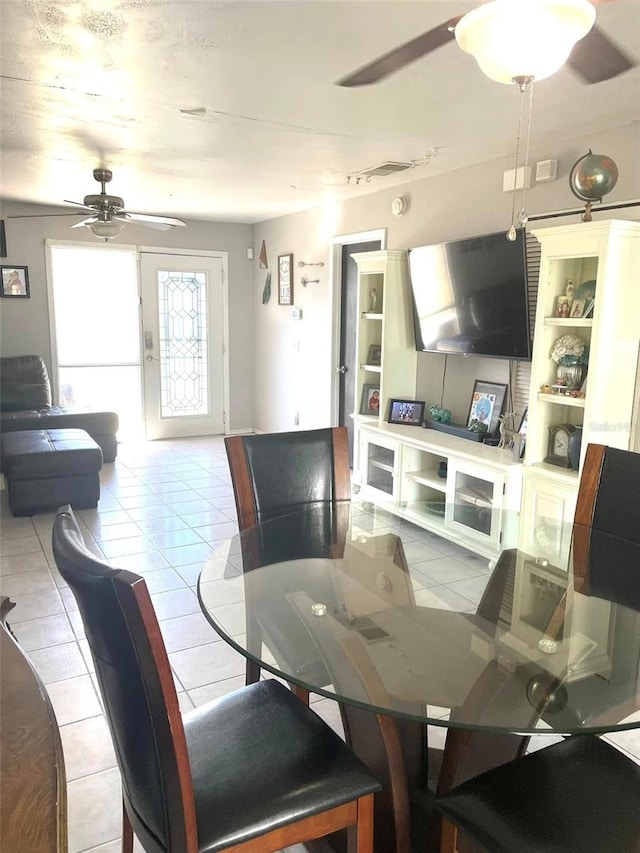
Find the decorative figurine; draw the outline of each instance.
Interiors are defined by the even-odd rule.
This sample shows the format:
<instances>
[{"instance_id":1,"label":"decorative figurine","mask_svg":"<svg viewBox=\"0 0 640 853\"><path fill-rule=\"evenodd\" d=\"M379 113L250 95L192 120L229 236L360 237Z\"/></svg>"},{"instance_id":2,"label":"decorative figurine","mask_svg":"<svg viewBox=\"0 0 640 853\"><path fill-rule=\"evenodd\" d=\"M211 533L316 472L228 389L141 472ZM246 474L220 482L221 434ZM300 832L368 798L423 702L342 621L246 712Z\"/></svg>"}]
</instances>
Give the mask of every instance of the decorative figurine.
<instances>
[{"instance_id":1,"label":"decorative figurine","mask_svg":"<svg viewBox=\"0 0 640 853\"><path fill-rule=\"evenodd\" d=\"M368 311L368 313L377 313L377 291L374 287L370 292L370 301Z\"/></svg>"}]
</instances>

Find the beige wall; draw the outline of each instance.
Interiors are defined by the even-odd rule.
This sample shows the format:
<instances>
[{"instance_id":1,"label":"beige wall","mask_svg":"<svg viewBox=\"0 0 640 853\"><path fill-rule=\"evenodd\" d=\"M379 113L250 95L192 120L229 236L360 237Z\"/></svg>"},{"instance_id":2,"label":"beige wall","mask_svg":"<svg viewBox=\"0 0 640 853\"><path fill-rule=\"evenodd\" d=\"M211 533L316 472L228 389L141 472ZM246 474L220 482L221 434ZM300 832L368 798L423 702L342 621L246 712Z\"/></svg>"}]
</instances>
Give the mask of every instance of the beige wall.
<instances>
[{"instance_id":1,"label":"beige wall","mask_svg":"<svg viewBox=\"0 0 640 853\"><path fill-rule=\"evenodd\" d=\"M454 172L430 176L428 166L419 167L425 178L385 190L383 177L376 181L381 190L343 203L321 207L255 225L253 238L255 255L252 300L255 317L254 362L254 427L266 431L293 429L297 412L302 430L332 423L332 391L335 381L332 341L333 300L330 264L330 239L336 236L386 227L388 249L406 248L506 229L510 225L511 194L502 192L502 173L514 166L511 157ZM620 179L606 201L611 204L640 198L640 124L635 124L548 147L532 148L530 162L553 158L560 160L557 181L533 186L527 193L527 209L530 215L577 208L580 203L569 190L568 177L572 164L590 149L611 156L619 166ZM475 378L508 382L508 363L500 359L448 358L445 404L452 409L454 418L465 418ZM291 309L277 305L277 255L293 251L295 261L325 261L324 269L306 269L303 274L321 278L321 283L303 288L298 284L302 269L295 272L294 303L303 310L302 320L292 320ZM440 400L443 358L437 355L419 354L416 396L431 403ZM271 300L265 306L260 301L266 272L258 268L257 256L263 239L266 243L273 284ZM391 199L402 193L410 201L406 214L398 219L390 214ZM616 217L640 220L640 207L606 214L594 213L594 218ZM559 224L577 220L578 216L541 223Z\"/></svg>"},{"instance_id":2,"label":"beige wall","mask_svg":"<svg viewBox=\"0 0 640 853\"><path fill-rule=\"evenodd\" d=\"M196 250L223 251L228 253L228 262L230 395L229 429L236 430L251 428L253 424L253 353L251 345L253 321L251 262L247 260L247 248L251 246L251 226L188 220L188 227L165 232L129 225L113 243L153 247L185 249L186 253ZM4 356L24 354L41 354L51 369L51 349L45 268L45 239L96 243L96 239L85 229L69 230L69 218L49 216L25 219L8 219L13 215L39 212L37 208L6 202L1 205L1 218L5 219L8 255L1 263L29 266L30 299L0 299L0 354Z\"/></svg>"},{"instance_id":3,"label":"beige wall","mask_svg":"<svg viewBox=\"0 0 640 853\"><path fill-rule=\"evenodd\" d=\"M506 229L510 222L511 195L502 191L502 172L514 166L511 157L444 174L430 176L428 165L411 174L425 176L401 186L385 188L384 177L371 184L379 190L367 195L250 226L190 220L188 228L163 233L129 226L117 241L140 245L227 251L229 255L230 397L230 429L235 430L252 427L266 431L294 429L297 415L301 429L332 424L335 377L333 339L334 302L330 245L334 236L387 228L387 248L404 248ZM95 240L85 232L69 231L67 218L7 219L13 214L37 211L6 202L0 206L0 217L6 221L9 256L3 263L29 265L31 300L0 300L0 354L9 355L32 352L42 353L49 364L51 359L45 277L45 238ZM607 203L640 199L640 127L638 123L548 147L532 147L530 162L556 157L560 162L557 181L533 186L527 194L527 210L531 214L576 208L579 204L568 188L568 174L573 163L589 149L614 157L621 176ZM507 363L499 359L448 359L445 403L457 418L465 418L474 378L507 382ZM420 353L416 392L420 399L439 403L442 375L442 356ZM294 253L294 304L303 310L302 320L293 320L290 307L278 306L277 281L277 255ZM270 302L261 304L266 271L259 268L258 255L264 238L273 282ZM391 200L402 193L410 202L405 216L396 219L390 212ZM640 219L640 207L610 214L594 214L594 218L614 217ZM325 267L297 268L299 261L324 261ZM319 285L300 286L300 276L322 279ZM254 261L246 261L246 247L254 247ZM562 219L540 224L558 224L572 220Z\"/></svg>"}]
</instances>

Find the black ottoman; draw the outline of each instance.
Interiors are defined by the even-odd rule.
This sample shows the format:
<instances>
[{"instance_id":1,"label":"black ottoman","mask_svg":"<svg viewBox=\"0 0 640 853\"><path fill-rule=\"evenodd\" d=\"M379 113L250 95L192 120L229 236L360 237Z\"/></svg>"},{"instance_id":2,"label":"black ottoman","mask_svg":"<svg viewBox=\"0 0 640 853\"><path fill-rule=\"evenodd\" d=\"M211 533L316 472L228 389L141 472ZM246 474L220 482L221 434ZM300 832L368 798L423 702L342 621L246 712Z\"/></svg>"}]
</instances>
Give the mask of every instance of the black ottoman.
<instances>
[{"instance_id":1,"label":"black ottoman","mask_svg":"<svg viewBox=\"0 0 640 853\"><path fill-rule=\"evenodd\" d=\"M103 461L101 448L85 431L77 429L21 430L4 434L1 438L1 448L4 474L7 484L10 508L15 516L31 515L40 510L56 508L67 503L78 509L96 507L100 496L99 472Z\"/></svg>"}]
</instances>

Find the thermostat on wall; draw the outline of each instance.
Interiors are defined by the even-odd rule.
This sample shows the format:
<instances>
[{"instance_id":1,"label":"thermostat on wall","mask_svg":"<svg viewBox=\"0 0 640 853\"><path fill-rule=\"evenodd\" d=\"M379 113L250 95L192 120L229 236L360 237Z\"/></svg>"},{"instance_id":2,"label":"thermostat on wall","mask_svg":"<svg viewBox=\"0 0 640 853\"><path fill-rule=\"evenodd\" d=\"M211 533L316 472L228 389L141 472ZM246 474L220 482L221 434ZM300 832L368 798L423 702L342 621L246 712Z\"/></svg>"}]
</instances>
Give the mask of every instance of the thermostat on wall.
<instances>
[{"instance_id":1,"label":"thermostat on wall","mask_svg":"<svg viewBox=\"0 0 640 853\"><path fill-rule=\"evenodd\" d=\"M298 320L302 319L302 309L295 306L292 310L292 317L294 320Z\"/></svg>"}]
</instances>

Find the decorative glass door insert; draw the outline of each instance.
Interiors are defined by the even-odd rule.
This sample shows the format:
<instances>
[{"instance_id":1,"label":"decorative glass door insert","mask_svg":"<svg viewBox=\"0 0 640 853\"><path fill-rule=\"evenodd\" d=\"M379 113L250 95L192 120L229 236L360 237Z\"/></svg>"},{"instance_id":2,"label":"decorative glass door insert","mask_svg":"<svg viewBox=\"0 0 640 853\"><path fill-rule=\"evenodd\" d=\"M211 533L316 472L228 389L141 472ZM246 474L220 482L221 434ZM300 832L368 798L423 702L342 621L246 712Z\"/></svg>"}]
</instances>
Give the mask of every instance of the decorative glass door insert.
<instances>
[{"instance_id":1,"label":"decorative glass door insert","mask_svg":"<svg viewBox=\"0 0 640 853\"><path fill-rule=\"evenodd\" d=\"M160 270L158 276L160 385L161 407L161 417L179 417L209 414L208 385L209 361L208 357L207 290L205 273L196 271L183 272Z\"/></svg>"}]
</instances>

